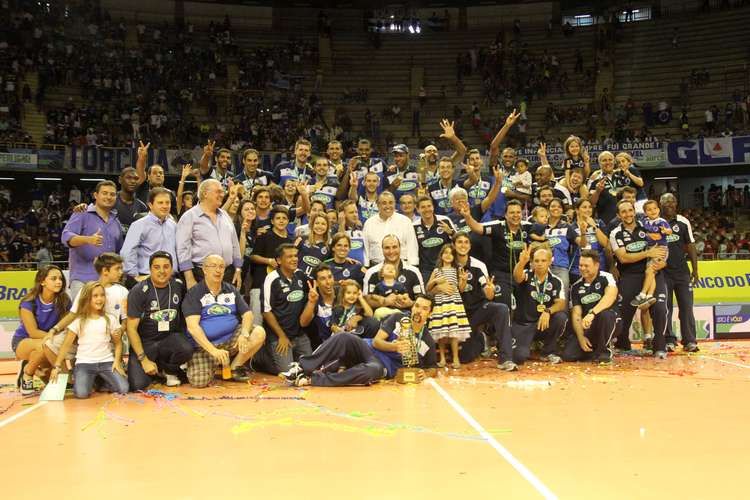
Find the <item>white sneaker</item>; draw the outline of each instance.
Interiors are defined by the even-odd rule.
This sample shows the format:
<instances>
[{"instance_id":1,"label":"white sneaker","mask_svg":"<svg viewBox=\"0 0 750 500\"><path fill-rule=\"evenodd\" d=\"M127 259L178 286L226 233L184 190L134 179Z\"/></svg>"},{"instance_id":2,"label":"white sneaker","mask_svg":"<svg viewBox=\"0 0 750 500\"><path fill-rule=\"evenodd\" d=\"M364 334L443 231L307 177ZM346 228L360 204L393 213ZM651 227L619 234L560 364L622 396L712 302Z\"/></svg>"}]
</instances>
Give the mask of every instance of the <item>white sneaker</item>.
<instances>
[{"instance_id":1,"label":"white sneaker","mask_svg":"<svg viewBox=\"0 0 750 500\"><path fill-rule=\"evenodd\" d=\"M562 362L562 360L558 355L554 354L550 354L546 356L547 361L552 364L558 364Z\"/></svg>"},{"instance_id":2,"label":"white sneaker","mask_svg":"<svg viewBox=\"0 0 750 500\"><path fill-rule=\"evenodd\" d=\"M166 384L166 386L170 387L174 387L182 385L180 380L177 376L170 374L165 374Z\"/></svg>"}]
</instances>

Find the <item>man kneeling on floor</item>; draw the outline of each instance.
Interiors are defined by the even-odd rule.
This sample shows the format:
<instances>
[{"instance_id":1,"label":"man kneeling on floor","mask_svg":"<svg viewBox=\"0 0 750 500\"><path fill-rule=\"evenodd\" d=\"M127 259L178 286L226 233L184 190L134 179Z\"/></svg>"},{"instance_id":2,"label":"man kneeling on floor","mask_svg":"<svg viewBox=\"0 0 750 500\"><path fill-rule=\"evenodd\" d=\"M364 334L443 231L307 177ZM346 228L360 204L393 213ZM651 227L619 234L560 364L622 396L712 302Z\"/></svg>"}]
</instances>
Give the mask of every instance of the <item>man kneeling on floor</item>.
<instances>
[{"instance_id":1,"label":"man kneeling on floor","mask_svg":"<svg viewBox=\"0 0 750 500\"><path fill-rule=\"evenodd\" d=\"M573 333L568 335L562 358L566 361L592 360L596 362L610 363L612 358L611 342L620 321L617 310L618 289L613 275L599 270L600 262L597 250L586 249L581 251L579 268L581 272L581 278L573 284L571 292L572 309L571 318Z\"/></svg>"},{"instance_id":2,"label":"man kneeling on floor","mask_svg":"<svg viewBox=\"0 0 750 500\"><path fill-rule=\"evenodd\" d=\"M298 386L308 385L334 387L353 385L369 385L381 379L395 377L397 370L403 366L401 354L406 352L409 347L407 341L400 338L402 326L401 319L410 316L403 313L396 313L384 319L379 331L374 339L364 339L347 332L332 335L310 355L301 356L298 363L293 363L288 371L280 373L281 377ZM430 368L436 366L436 354L434 341L428 330L427 321L433 306L433 297L421 294L416 296L410 312L411 328L419 346L419 368ZM423 380L424 372L420 370L417 381Z\"/></svg>"},{"instance_id":3,"label":"man kneeling on floor","mask_svg":"<svg viewBox=\"0 0 750 500\"><path fill-rule=\"evenodd\" d=\"M236 381L246 381L249 377L248 371L244 366L262 346L265 340L265 330L260 326L252 327L253 318L251 310L242 296L236 288L222 280L226 264L220 255L208 255L202 265L205 278L188 291L183 301L182 308L188 331L197 347L187 366L187 379L193 387L207 387L213 379L217 368L222 365L224 371L231 368L231 378Z\"/></svg>"}]
</instances>

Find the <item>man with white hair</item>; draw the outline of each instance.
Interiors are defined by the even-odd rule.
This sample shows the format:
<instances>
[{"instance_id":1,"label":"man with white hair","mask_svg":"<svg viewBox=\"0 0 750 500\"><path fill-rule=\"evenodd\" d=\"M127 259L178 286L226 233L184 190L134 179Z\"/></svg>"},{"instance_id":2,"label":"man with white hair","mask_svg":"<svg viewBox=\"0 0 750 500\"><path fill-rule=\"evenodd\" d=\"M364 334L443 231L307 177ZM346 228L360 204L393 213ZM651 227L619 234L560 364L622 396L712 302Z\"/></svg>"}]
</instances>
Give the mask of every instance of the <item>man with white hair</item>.
<instances>
[{"instance_id":1,"label":"man with white hair","mask_svg":"<svg viewBox=\"0 0 750 500\"><path fill-rule=\"evenodd\" d=\"M221 208L224 197L224 190L220 182L214 179L209 179L202 182L198 188L199 203L184 213L177 224L177 256L180 271L184 273L185 282L189 290L203 278L202 265L207 256L213 254L221 256L225 262L231 263L225 269L224 280L240 288L242 281L241 273L242 263L238 238L230 216Z\"/></svg>"},{"instance_id":2,"label":"man with white hair","mask_svg":"<svg viewBox=\"0 0 750 500\"><path fill-rule=\"evenodd\" d=\"M419 260L418 244L412 221L402 214L395 212L395 196L390 191L384 191L378 197L378 214L371 216L365 223L363 227L363 233L365 257L365 265L368 266L383 262L382 241L386 235L395 235L404 251L403 255L409 265L418 266Z\"/></svg>"},{"instance_id":3,"label":"man with white hair","mask_svg":"<svg viewBox=\"0 0 750 500\"><path fill-rule=\"evenodd\" d=\"M613 154L608 151L604 151L599 154L598 159L600 169L592 174L589 181L590 201L595 208L599 219L606 221L612 220L617 214L617 196L619 187L614 171L615 159Z\"/></svg>"}]
</instances>

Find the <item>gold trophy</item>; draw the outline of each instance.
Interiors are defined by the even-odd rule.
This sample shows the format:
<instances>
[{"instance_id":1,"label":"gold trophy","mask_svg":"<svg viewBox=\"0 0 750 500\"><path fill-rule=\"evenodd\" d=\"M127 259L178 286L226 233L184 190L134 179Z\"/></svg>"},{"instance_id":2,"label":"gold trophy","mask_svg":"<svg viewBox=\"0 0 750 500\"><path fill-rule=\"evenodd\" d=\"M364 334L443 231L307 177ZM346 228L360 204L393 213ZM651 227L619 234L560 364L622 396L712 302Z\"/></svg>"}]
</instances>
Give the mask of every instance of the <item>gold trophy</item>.
<instances>
[{"instance_id":1,"label":"gold trophy","mask_svg":"<svg viewBox=\"0 0 750 500\"><path fill-rule=\"evenodd\" d=\"M419 363L419 341L414 334L411 324L411 318L405 317L400 320L400 328L399 340L407 342L408 347L407 351L401 353L403 368L398 368L396 376L396 381L403 384L412 383L419 383L419 375L421 369L416 367Z\"/></svg>"}]
</instances>

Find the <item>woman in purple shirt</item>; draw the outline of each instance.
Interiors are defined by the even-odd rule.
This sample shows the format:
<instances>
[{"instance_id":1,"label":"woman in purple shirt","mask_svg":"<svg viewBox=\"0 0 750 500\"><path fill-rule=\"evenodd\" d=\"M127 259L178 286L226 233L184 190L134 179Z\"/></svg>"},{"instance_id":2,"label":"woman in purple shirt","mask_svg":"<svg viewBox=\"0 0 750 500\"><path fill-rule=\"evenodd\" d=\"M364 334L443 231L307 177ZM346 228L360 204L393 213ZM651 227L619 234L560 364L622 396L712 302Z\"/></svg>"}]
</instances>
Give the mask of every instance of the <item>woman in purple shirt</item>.
<instances>
[{"instance_id":1,"label":"woman in purple shirt","mask_svg":"<svg viewBox=\"0 0 750 500\"><path fill-rule=\"evenodd\" d=\"M70 299L65 292L66 280L60 268L53 265L40 268L35 277L34 287L22 300L19 306L19 314L21 322L14 335L11 344L17 359L22 361L17 380L17 384L24 395L34 393L33 376L39 366L46 361L43 349L45 340L55 333L53 326L67 313L70 307Z\"/></svg>"}]
</instances>

